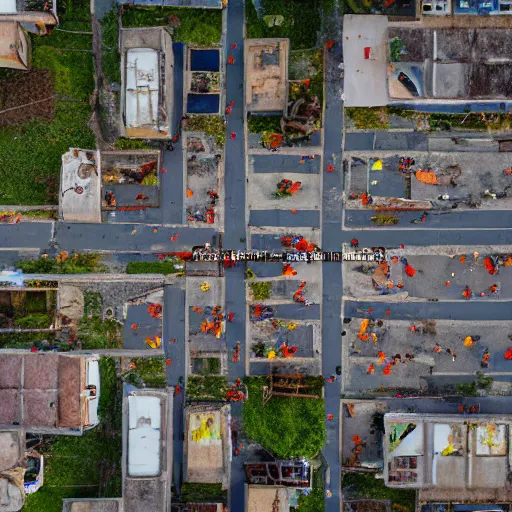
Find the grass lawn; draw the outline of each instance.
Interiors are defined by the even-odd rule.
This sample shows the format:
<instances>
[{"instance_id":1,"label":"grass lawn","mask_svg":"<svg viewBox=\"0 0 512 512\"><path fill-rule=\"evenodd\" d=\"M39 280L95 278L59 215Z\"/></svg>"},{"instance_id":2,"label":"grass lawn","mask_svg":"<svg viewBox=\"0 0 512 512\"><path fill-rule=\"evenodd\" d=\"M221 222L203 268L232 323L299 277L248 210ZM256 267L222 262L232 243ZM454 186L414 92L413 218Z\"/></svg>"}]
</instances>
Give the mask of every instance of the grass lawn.
<instances>
[{"instance_id":1,"label":"grass lawn","mask_svg":"<svg viewBox=\"0 0 512 512\"><path fill-rule=\"evenodd\" d=\"M220 44L222 30L222 10L209 9L170 7L157 7L123 6L122 23L124 28L130 28L156 26L168 26L175 20L174 32L172 38L174 42L178 42L203 46Z\"/></svg>"},{"instance_id":2,"label":"grass lawn","mask_svg":"<svg viewBox=\"0 0 512 512\"><path fill-rule=\"evenodd\" d=\"M20 268L24 273L31 274L78 274L100 272L105 272L105 266L100 263L101 255L92 253L72 253L62 252L54 258L48 257L41 257L36 259L22 260L17 263L17 268Z\"/></svg>"},{"instance_id":3,"label":"grass lawn","mask_svg":"<svg viewBox=\"0 0 512 512\"><path fill-rule=\"evenodd\" d=\"M225 397L228 390L228 385L227 378L223 376L215 376L210 375L206 376L193 376L188 378L186 389L186 397L190 400L213 401L225 400Z\"/></svg>"},{"instance_id":4,"label":"grass lawn","mask_svg":"<svg viewBox=\"0 0 512 512\"><path fill-rule=\"evenodd\" d=\"M317 34L321 29L321 9L326 0L297 0L293 1L283 0L261 0L263 11L262 18L259 17L252 1L246 2L247 38L289 38L291 49L307 49L317 47ZM285 18L280 26L269 27L265 20L265 16L274 16L279 14Z\"/></svg>"},{"instance_id":5,"label":"grass lawn","mask_svg":"<svg viewBox=\"0 0 512 512\"><path fill-rule=\"evenodd\" d=\"M268 382L266 377L246 378L249 398L243 405L243 425L245 436L257 442L280 458L307 457L312 457L322 449L326 439L324 401L320 399L273 398L263 405L262 388Z\"/></svg>"},{"instance_id":6,"label":"grass lawn","mask_svg":"<svg viewBox=\"0 0 512 512\"><path fill-rule=\"evenodd\" d=\"M117 8L115 8L104 16L101 21L102 35L102 41L103 45L102 52L102 69L108 84L109 83L115 82L120 84L121 80L120 71L120 55L118 51L118 42L119 32Z\"/></svg>"},{"instance_id":7,"label":"grass lawn","mask_svg":"<svg viewBox=\"0 0 512 512\"><path fill-rule=\"evenodd\" d=\"M99 349L105 349L122 348L123 343L122 336L122 327L117 321L109 319L103 320L99 317L88 318L84 317L80 322L78 326L78 338L81 343L84 350Z\"/></svg>"},{"instance_id":8,"label":"grass lawn","mask_svg":"<svg viewBox=\"0 0 512 512\"><path fill-rule=\"evenodd\" d=\"M121 418L122 390L119 379L117 379L115 361L110 358L101 358L100 363L101 380L100 403L101 424L92 430L85 432L83 436L44 436L48 446L44 451L44 485L36 493L28 495L22 512L60 512L62 508L62 498L76 498L121 497L121 467L122 447Z\"/></svg>"},{"instance_id":9,"label":"grass lawn","mask_svg":"<svg viewBox=\"0 0 512 512\"><path fill-rule=\"evenodd\" d=\"M126 272L128 274L172 274L178 272L178 270L174 266L173 262L169 261L158 261L150 262L140 261L134 262L136 261L127 263Z\"/></svg>"},{"instance_id":10,"label":"grass lawn","mask_svg":"<svg viewBox=\"0 0 512 512\"><path fill-rule=\"evenodd\" d=\"M345 473L343 476L342 486L344 490L350 486L349 494L351 499L359 499L366 498L373 499L390 500L392 511L407 512L414 512L415 508L416 492L413 490L406 490L386 487L382 479L376 479L374 474L364 473Z\"/></svg>"},{"instance_id":11,"label":"grass lawn","mask_svg":"<svg viewBox=\"0 0 512 512\"><path fill-rule=\"evenodd\" d=\"M48 96L55 94L55 117L50 120L36 119L21 125L17 125L0 130L0 174L2 181L0 202L4 204L35 205L40 204L56 204L58 191L62 155L72 146L87 148L95 148L94 136L87 126L91 114L88 99L94 88L93 73L93 56L87 50L92 49L92 35L74 34L54 29L50 36L32 37L32 68L44 68L52 71L54 90L48 90ZM79 0L73 2L69 1L63 5L64 13L59 13L61 20L60 28L66 30L90 31L89 1ZM20 70L17 74L24 74Z\"/></svg>"},{"instance_id":12,"label":"grass lawn","mask_svg":"<svg viewBox=\"0 0 512 512\"><path fill-rule=\"evenodd\" d=\"M161 357L149 357L147 358L132 358L130 361L131 365L135 365L135 368L131 369L125 376L125 379L135 385L141 384L141 380L149 388L163 388L167 387L165 358Z\"/></svg>"}]
</instances>

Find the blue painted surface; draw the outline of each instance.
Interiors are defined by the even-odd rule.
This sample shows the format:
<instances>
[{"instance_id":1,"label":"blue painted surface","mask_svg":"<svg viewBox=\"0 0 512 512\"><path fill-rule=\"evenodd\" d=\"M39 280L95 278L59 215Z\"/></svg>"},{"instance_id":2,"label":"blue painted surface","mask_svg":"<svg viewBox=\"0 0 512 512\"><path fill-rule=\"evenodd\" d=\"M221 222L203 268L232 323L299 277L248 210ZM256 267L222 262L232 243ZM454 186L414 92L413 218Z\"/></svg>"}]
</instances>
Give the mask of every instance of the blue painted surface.
<instances>
[{"instance_id":1,"label":"blue painted surface","mask_svg":"<svg viewBox=\"0 0 512 512\"><path fill-rule=\"evenodd\" d=\"M316 155L316 158L305 158L303 164L301 164L301 155L282 155L274 153L270 153L267 155L252 155L249 157L252 161L253 169L253 173L293 173L316 174L320 174L320 168L321 160L319 155Z\"/></svg>"},{"instance_id":2,"label":"blue painted surface","mask_svg":"<svg viewBox=\"0 0 512 512\"><path fill-rule=\"evenodd\" d=\"M191 71L219 71L220 67L220 51L215 49L202 50L196 49L192 49L190 52Z\"/></svg>"},{"instance_id":3,"label":"blue painted surface","mask_svg":"<svg viewBox=\"0 0 512 512\"><path fill-rule=\"evenodd\" d=\"M216 94L187 94L187 112L199 114L200 113L207 114L211 114L218 113L219 109L220 101L220 96Z\"/></svg>"},{"instance_id":4,"label":"blue painted surface","mask_svg":"<svg viewBox=\"0 0 512 512\"><path fill-rule=\"evenodd\" d=\"M295 214L288 210L251 210L250 214L249 225L252 226L268 226L307 227L320 227L320 212L317 210L298 210Z\"/></svg>"},{"instance_id":5,"label":"blue painted surface","mask_svg":"<svg viewBox=\"0 0 512 512\"><path fill-rule=\"evenodd\" d=\"M485 15L499 13L499 4L498 0L456 0L454 7L455 14Z\"/></svg>"}]
</instances>

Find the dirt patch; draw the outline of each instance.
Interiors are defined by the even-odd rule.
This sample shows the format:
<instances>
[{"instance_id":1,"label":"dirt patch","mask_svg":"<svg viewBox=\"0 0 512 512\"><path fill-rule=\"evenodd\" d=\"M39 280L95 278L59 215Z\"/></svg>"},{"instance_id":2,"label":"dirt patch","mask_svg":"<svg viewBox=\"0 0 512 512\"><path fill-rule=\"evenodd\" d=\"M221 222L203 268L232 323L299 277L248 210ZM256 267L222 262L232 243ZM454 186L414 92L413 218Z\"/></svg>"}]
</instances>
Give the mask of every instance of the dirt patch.
<instances>
[{"instance_id":1,"label":"dirt patch","mask_svg":"<svg viewBox=\"0 0 512 512\"><path fill-rule=\"evenodd\" d=\"M54 94L53 79L51 71L46 69L34 69L27 72L23 71L16 71L0 81L0 127L23 124L33 119L38 118L49 120L54 117Z\"/></svg>"}]
</instances>

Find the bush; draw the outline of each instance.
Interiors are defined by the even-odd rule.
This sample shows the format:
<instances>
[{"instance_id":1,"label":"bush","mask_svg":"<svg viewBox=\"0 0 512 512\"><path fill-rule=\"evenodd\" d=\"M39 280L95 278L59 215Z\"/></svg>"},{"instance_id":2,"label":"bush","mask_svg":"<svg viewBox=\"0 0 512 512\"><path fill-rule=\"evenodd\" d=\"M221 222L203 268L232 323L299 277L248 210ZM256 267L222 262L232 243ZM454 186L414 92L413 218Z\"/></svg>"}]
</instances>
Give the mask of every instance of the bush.
<instances>
[{"instance_id":1,"label":"bush","mask_svg":"<svg viewBox=\"0 0 512 512\"><path fill-rule=\"evenodd\" d=\"M117 12L117 8L115 8L105 15L101 21L103 46L102 51L102 70L108 83L121 83L120 70L120 55L118 51L118 44L119 30Z\"/></svg>"},{"instance_id":2,"label":"bush","mask_svg":"<svg viewBox=\"0 0 512 512\"><path fill-rule=\"evenodd\" d=\"M245 436L257 442L270 451L277 457L283 458L306 457L311 458L321 450L325 442L326 437L324 403L323 399L287 398L275 397L263 405L263 386L268 385L267 377L246 378L249 398L243 405L243 425Z\"/></svg>"},{"instance_id":3,"label":"bush","mask_svg":"<svg viewBox=\"0 0 512 512\"><path fill-rule=\"evenodd\" d=\"M249 115L248 118L248 128L249 132L254 133L262 133L266 131L281 133L281 116L265 116Z\"/></svg>"},{"instance_id":4,"label":"bush","mask_svg":"<svg viewBox=\"0 0 512 512\"><path fill-rule=\"evenodd\" d=\"M152 262L139 261L135 262L130 262L127 264L126 271L127 274L173 274L179 271L175 268L173 263L168 261L156 262Z\"/></svg>"},{"instance_id":5,"label":"bush","mask_svg":"<svg viewBox=\"0 0 512 512\"><path fill-rule=\"evenodd\" d=\"M227 491L222 490L222 484L186 483L182 484L180 497L182 502L189 503L204 503L221 502L225 503L227 499Z\"/></svg>"},{"instance_id":6,"label":"bush","mask_svg":"<svg viewBox=\"0 0 512 512\"><path fill-rule=\"evenodd\" d=\"M192 9L176 7L153 7L129 6L125 5L123 9L122 21L123 27L172 26L172 18L177 19L179 24L175 24L172 36L173 42L178 42L203 46L216 45L220 43L222 32L222 11L214 9L204 9L196 8Z\"/></svg>"},{"instance_id":7,"label":"bush","mask_svg":"<svg viewBox=\"0 0 512 512\"><path fill-rule=\"evenodd\" d=\"M61 252L57 257L53 258L43 256L37 259L21 261L17 263L17 267L21 269L24 273L31 274L79 274L103 271L104 269L100 264L101 255L92 253L71 253L70 255Z\"/></svg>"},{"instance_id":8,"label":"bush","mask_svg":"<svg viewBox=\"0 0 512 512\"><path fill-rule=\"evenodd\" d=\"M348 107L344 109L346 115L353 121L355 128L362 130L386 130L389 126L389 116L386 107L371 107L367 108L361 107Z\"/></svg>"},{"instance_id":9,"label":"bush","mask_svg":"<svg viewBox=\"0 0 512 512\"><path fill-rule=\"evenodd\" d=\"M215 115L189 115L184 128L187 131L193 131L202 132L214 138L216 144L221 147L225 145L226 136L225 132L226 128L224 120L222 117Z\"/></svg>"},{"instance_id":10,"label":"bush","mask_svg":"<svg viewBox=\"0 0 512 512\"><path fill-rule=\"evenodd\" d=\"M272 285L272 281L266 281L262 282L253 282L249 283L250 288L252 292L253 298L255 300L265 300L269 299L271 295Z\"/></svg>"},{"instance_id":11,"label":"bush","mask_svg":"<svg viewBox=\"0 0 512 512\"><path fill-rule=\"evenodd\" d=\"M84 317L101 315L103 308L103 301L101 293L97 292L93 292L86 290L83 292L84 300Z\"/></svg>"},{"instance_id":12,"label":"bush","mask_svg":"<svg viewBox=\"0 0 512 512\"><path fill-rule=\"evenodd\" d=\"M27 329L44 329L49 328L52 322L52 315L45 313L32 313L22 317L18 318L14 320L15 325L20 328Z\"/></svg>"},{"instance_id":13,"label":"bush","mask_svg":"<svg viewBox=\"0 0 512 512\"><path fill-rule=\"evenodd\" d=\"M216 401L225 400L225 397L228 390L228 385L227 378L222 376L199 376L197 377L189 377L187 382L186 393L188 399L207 401Z\"/></svg>"},{"instance_id":14,"label":"bush","mask_svg":"<svg viewBox=\"0 0 512 512\"><path fill-rule=\"evenodd\" d=\"M151 150L155 148L146 142L142 140L131 139L125 138L119 138L114 145L115 149L122 150Z\"/></svg>"},{"instance_id":15,"label":"bush","mask_svg":"<svg viewBox=\"0 0 512 512\"><path fill-rule=\"evenodd\" d=\"M150 388L163 388L167 387L165 359L162 357L150 357L146 358L132 358L130 362L136 366L125 377L129 381L133 378L133 382L138 382L143 383Z\"/></svg>"},{"instance_id":16,"label":"bush","mask_svg":"<svg viewBox=\"0 0 512 512\"><path fill-rule=\"evenodd\" d=\"M123 344L122 335L122 326L116 321L112 319L103 320L101 317L96 316L92 318L84 317L80 322L78 328L78 338L82 345L83 349L89 350L92 349L103 349L122 348Z\"/></svg>"}]
</instances>

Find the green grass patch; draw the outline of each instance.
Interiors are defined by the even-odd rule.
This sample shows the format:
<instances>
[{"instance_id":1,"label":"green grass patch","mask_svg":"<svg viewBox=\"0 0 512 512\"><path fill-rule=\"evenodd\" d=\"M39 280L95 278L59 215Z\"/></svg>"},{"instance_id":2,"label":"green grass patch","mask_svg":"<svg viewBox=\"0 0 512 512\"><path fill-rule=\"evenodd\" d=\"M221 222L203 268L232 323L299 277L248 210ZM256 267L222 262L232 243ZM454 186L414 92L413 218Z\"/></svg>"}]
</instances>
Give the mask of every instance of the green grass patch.
<instances>
[{"instance_id":1,"label":"green grass patch","mask_svg":"<svg viewBox=\"0 0 512 512\"><path fill-rule=\"evenodd\" d=\"M225 400L225 396L228 390L228 385L227 378L222 376L196 376L188 378L186 389L186 393L187 399L206 401L216 401Z\"/></svg>"},{"instance_id":2,"label":"green grass patch","mask_svg":"<svg viewBox=\"0 0 512 512\"><path fill-rule=\"evenodd\" d=\"M30 329L44 329L49 328L52 322L53 316L47 313L31 313L21 317L14 319L14 323L17 328Z\"/></svg>"},{"instance_id":3,"label":"green grass patch","mask_svg":"<svg viewBox=\"0 0 512 512\"><path fill-rule=\"evenodd\" d=\"M22 512L59 512L62 508L62 498L82 498L121 497L121 471L122 449L121 417L122 389L116 376L114 359L103 357L100 361L101 388L100 395L100 411L102 422L98 427L85 432L83 436L45 436L48 448L44 451L45 463L45 483L38 492L28 495Z\"/></svg>"},{"instance_id":4,"label":"green grass patch","mask_svg":"<svg viewBox=\"0 0 512 512\"><path fill-rule=\"evenodd\" d=\"M0 333L0 349L12 348L29 349L37 342L45 340L49 342L55 341L55 333L53 332L34 333L18 332L12 333Z\"/></svg>"},{"instance_id":5,"label":"green grass patch","mask_svg":"<svg viewBox=\"0 0 512 512\"><path fill-rule=\"evenodd\" d=\"M83 292L84 300L84 317L90 317L97 316L102 314L103 306L103 301L101 293L86 290Z\"/></svg>"},{"instance_id":6,"label":"green grass patch","mask_svg":"<svg viewBox=\"0 0 512 512\"><path fill-rule=\"evenodd\" d=\"M58 216L57 215L57 210L31 210L29 211L25 211L21 212L24 219L25 218L35 218L48 219L57 220Z\"/></svg>"},{"instance_id":7,"label":"green grass patch","mask_svg":"<svg viewBox=\"0 0 512 512\"><path fill-rule=\"evenodd\" d=\"M197 375L219 375L221 370L221 363L220 358L214 357L208 358L202 357L192 358L193 373Z\"/></svg>"},{"instance_id":8,"label":"green grass patch","mask_svg":"<svg viewBox=\"0 0 512 512\"><path fill-rule=\"evenodd\" d=\"M227 491L222 490L222 484L185 483L182 484L180 498L183 503L195 503L221 502L225 503L227 499Z\"/></svg>"},{"instance_id":9,"label":"green grass patch","mask_svg":"<svg viewBox=\"0 0 512 512\"><path fill-rule=\"evenodd\" d=\"M291 49L305 49L317 47L317 34L321 28L321 16L320 11L323 4L322 0L296 0L292 2L285 0L260 0L263 9L262 18L258 17L257 11L252 2L246 2L247 38L289 38ZM268 26L267 20L275 16L283 16L283 23L279 26Z\"/></svg>"},{"instance_id":10,"label":"green grass patch","mask_svg":"<svg viewBox=\"0 0 512 512\"><path fill-rule=\"evenodd\" d=\"M139 386L143 383L150 388L163 388L167 387L165 358L161 357L150 357L146 358L132 358L130 362L136 366L125 376L125 380Z\"/></svg>"},{"instance_id":11,"label":"green grass patch","mask_svg":"<svg viewBox=\"0 0 512 512\"><path fill-rule=\"evenodd\" d=\"M262 133L266 131L281 133L281 116L267 116L249 115L247 120L248 124L248 128L249 132L254 133Z\"/></svg>"},{"instance_id":12,"label":"green grass patch","mask_svg":"<svg viewBox=\"0 0 512 512\"><path fill-rule=\"evenodd\" d=\"M178 272L173 263L169 261L148 262L142 261L137 261L127 263L126 272L128 274L172 274Z\"/></svg>"},{"instance_id":13,"label":"green grass patch","mask_svg":"<svg viewBox=\"0 0 512 512\"><path fill-rule=\"evenodd\" d=\"M190 115L186 121L185 128L186 131L193 131L202 132L214 138L216 144L221 147L224 146L226 139L226 125L223 117L215 115Z\"/></svg>"},{"instance_id":14,"label":"green grass patch","mask_svg":"<svg viewBox=\"0 0 512 512\"><path fill-rule=\"evenodd\" d=\"M268 379L264 377L246 378L249 398L243 405L243 424L245 435L249 438L259 443L278 457L286 458L301 457L312 457L322 449L326 438L324 401L320 399L290 398L273 398L263 405L263 386L268 385Z\"/></svg>"},{"instance_id":15,"label":"green grass patch","mask_svg":"<svg viewBox=\"0 0 512 512\"><path fill-rule=\"evenodd\" d=\"M5 204L33 205L44 204L57 204L62 154L68 151L70 147L95 148L94 136L87 126L90 116L90 106L86 103L55 101L55 118L50 122L35 120L20 126L4 128L0 131L0 169L6 170L2 175L2 189L0 201Z\"/></svg>"},{"instance_id":16,"label":"green grass patch","mask_svg":"<svg viewBox=\"0 0 512 512\"><path fill-rule=\"evenodd\" d=\"M87 350L96 349L109 349L122 348L123 343L122 336L122 326L116 321L112 319L103 319L98 316L90 318L84 317L80 322L78 326L78 338L82 345L83 349Z\"/></svg>"},{"instance_id":17,"label":"green grass patch","mask_svg":"<svg viewBox=\"0 0 512 512\"><path fill-rule=\"evenodd\" d=\"M105 15L101 21L102 35L102 69L108 83L112 83L114 82L120 84L121 80L120 69L120 55L118 49L119 26L118 25L118 12L117 8L115 8Z\"/></svg>"},{"instance_id":18,"label":"green grass patch","mask_svg":"<svg viewBox=\"0 0 512 512\"><path fill-rule=\"evenodd\" d=\"M222 10L210 9L170 7L147 7L124 5L122 19L123 26L127 28L174 25L174 31L172 38L174 42L178 42L203 46L214 45L220 43L222 32Z\"/></svg>"},{"instance_id":19,"label":"green grass patch","mask_svg":"<svg viewBox=\"0 0 512 512\"><path fill-rule=\"evenodd\" d=\"M343 478L342 485L344 489L350 486L350 499L370 499L391 500L393 510L397 509L403 512L414 512L415 508L416 491L412 490L406 490L386 487L383 480L375 478L375 474L363 473L343 473ZM398 504L398 508L393 506Z\"/></svg>"},{"instance_id":20,"label":"green grass patch","mask_svg":"<svg viewBox=\"0 0 512 512\"><path fill-rule=\"evenodd\" d=\"M386 107L347 107L345 110L345 114L353 121L355 128L362 130L386 130L389 126L389 114Z\"/></svg>"},{"instance_id":21,"label":"green grass patch","mask_svg":"<svg viewBox=\"0 0 512 512\"><path fill-rule=\"evenodd\" d=\"M92 253L72 253L64 259L58 259L62 257L60 255L55 258L45 257L41 257L37 259L19 261L16 266L21 269L24 273L31 274L79 274L97 272L102 272L105 270L104 266L100 263L101 255Z\"/></svg>"},{"instance_id":22,"label":"green grass patch","mask_svg":"<svg viewBox=\"0 0 512 512\"><path fill-rule=\"evenodd\" d=\"M115 145L115 149L122 150L148 150L155 149L153 146L147 143L142 140L131 139L125 138L121 138L116 141Z\"/></svg>"},{"instance_id":23,"label":"green grass patch","mask_svg":"<svg viewBox=\"0 0 512 512\"><path fill-rule=\"evenodd\" d=\"M265 300L269 299L271 295L272 285L272 281L265 281L261 282L252 282L248 284L251 290L254 300Z\"/></svg>"}]
</instances>

